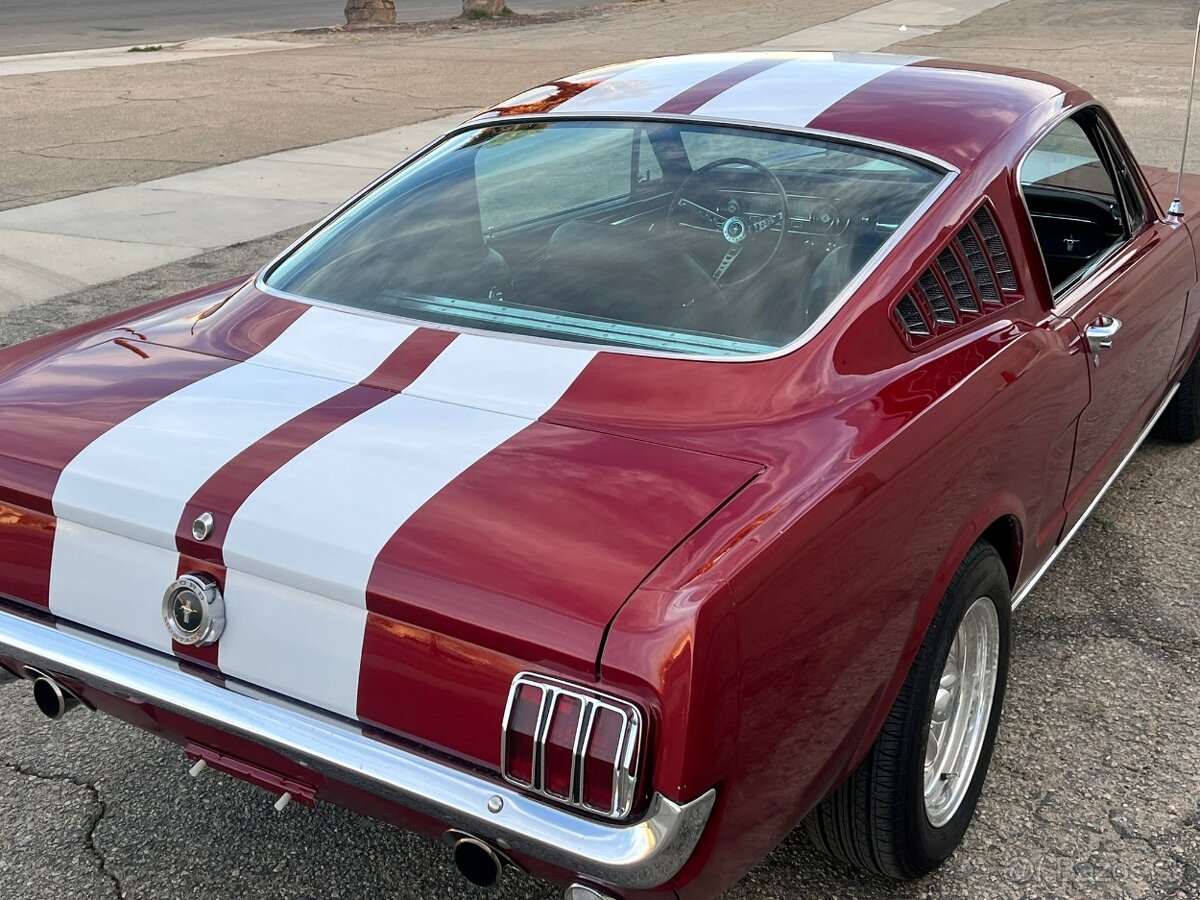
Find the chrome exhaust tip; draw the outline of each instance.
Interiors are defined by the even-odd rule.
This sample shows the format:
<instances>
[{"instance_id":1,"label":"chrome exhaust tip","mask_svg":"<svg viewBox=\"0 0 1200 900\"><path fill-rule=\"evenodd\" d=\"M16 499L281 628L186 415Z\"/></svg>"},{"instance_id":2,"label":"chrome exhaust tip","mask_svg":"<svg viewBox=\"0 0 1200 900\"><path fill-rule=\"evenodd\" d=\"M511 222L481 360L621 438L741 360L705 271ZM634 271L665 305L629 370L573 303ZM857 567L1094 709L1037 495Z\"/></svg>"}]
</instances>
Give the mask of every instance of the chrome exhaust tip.
<instances>
[{"instance_id":1,"label":"chrome exhaust tip","mask_svg":"<svg viewBox=\"0 0 1200 900\"><path fill-rule=\"evenodd\" d=\"M591 886L577 883L575 883L566 888L564 896L564 900L613 900L612 896L601 891Z\"/></svg>"},{"instance_id":2,"label":"chrome exhaust tip","mask_svg":"<svg viewBox=\"0 0 1200 900\"><path fill-rule=\"evenodd\" d=\"M481 888L491 888L498 884L501 878L506 861L503 856L485 842L472 836L455 836L453 846L453 860L460 874L470 883Z\"/></svg>"},{"instance_id":3,"label":"chrome exhaust tip","mask_svg":"<svg viewBox=\"0 0 1200 900\"><path fill-rule=\"evenodd\" d=\"M81 701L77 696L50 676L32 668L27 668L25 677L32 680L34 701L40 711L51 720L60 720L80 705Z\"/></svg>"}]
</instances>

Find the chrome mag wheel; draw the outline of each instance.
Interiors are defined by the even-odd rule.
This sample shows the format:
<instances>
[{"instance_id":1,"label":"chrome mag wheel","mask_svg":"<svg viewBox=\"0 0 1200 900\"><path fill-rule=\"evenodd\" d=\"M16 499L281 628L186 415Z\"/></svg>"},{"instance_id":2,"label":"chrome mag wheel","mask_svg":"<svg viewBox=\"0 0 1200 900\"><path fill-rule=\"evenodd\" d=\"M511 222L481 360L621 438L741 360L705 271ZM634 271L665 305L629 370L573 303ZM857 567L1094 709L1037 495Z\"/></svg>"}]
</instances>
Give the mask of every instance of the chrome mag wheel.
<instances>
[{"instance_id":1,"label":"chrome mag wheel","mask_svg":"<svg viewBox=\"0 0 1200 900\"><path fill-rule=\"evenodd\" d=\"M968 608L959 625L945 662L936 692L925 749L924 770L924 798L926 815L933 827L941 827L954 817L968 791L985 743L998 675L1000 646L1000 625L995 605L990 598L980 597Z\"/></svg>"}]
</instances>

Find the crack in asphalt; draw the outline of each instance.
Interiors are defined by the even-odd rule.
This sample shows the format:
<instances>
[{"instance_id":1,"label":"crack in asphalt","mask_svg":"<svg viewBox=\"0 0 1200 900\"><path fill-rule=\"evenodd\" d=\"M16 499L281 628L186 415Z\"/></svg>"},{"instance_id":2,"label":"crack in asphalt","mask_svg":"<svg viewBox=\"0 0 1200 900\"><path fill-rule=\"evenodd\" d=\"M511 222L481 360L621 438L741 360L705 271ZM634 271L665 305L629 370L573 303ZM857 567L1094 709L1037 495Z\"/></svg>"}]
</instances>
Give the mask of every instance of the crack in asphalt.
<instances>
[{"instance_id":1,"label":"crack in asphalt","mask_svg":"<svg viewBox=\"0 0 1200 900\"><path fill-rule=\"evenodd\" d=\"M99 787L93 782L85 781L68 774L43 772L29 766L0 759L0 768L7 769L19 775L45 781L69 783L88 792L93 810L85 832L85 842L101 873L111 884L118 900L125 898L125 891L119 876L109 868L107 859L96 842L96 832L108 811L108 803L101 797Z\"/></svg>"},{"instance_id":2,"label":"crack in asphalt","mask_svg":"<svg viewBox=\"0 0 1200 900\"><path fill-rule=\"evenodd\" d=\"M157 138L173 134L183 130L186 126L181 125L169 129L138 134L123 135L118 137L101 139L90 141L70 141L65 143L37 148L37 153L46 153L47 151L79 146L98 146L152 138ZM18 151L32 154L36 151L25 150Z\"/></svg>"},{"instance_id":3,"label":"crack in asphalt","mask_svg":"<svg viewBox=\"0 0 1200 900\"><path fill-rule=\"evenodd\" d=\"M198 168L209 168L223 163L212 164L203 160L198 160L154 157L111 156L102 158L106 162L139 162L169 164L192 165L194 169L175 172L171 174L184 174L189 171L194 171ZM84 155L76 155L68 153L51 153L37 150L25 149L15 149L10 152L21 155L53 160L93 162L97 157ZM73 193L67 192L59 194L59 198L67 196L73 196L80 193L91 193L91 191L78 191ZM108 187L137 186L129 185L115 184ZM97 188L102 191L107 188Z\"/></svg>"}]
</instances>

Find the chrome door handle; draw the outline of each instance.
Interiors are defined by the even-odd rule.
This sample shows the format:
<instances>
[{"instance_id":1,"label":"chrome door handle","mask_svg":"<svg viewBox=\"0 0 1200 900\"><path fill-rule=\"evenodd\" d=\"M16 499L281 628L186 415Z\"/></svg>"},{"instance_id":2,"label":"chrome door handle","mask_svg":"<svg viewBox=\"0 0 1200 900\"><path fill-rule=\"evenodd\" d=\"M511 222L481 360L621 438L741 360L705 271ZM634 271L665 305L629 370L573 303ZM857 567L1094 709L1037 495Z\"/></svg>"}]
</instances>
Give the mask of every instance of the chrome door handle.
<instances>
[{"instance_id":1,"label":"chrome door handle","mask_svg":"<svg viewBox=\"0 0 1200 900\"><path fill-rule=\"evenodd\" d=\"M1098 366L1100 362L1100 352L1113 346L1115 337L1123 325L1122 321L1112 316L1100 315L1097 322L1085 328L1085 334L1089 350L1093 357L1094 364Z\"/></svg>"}]
</instances>

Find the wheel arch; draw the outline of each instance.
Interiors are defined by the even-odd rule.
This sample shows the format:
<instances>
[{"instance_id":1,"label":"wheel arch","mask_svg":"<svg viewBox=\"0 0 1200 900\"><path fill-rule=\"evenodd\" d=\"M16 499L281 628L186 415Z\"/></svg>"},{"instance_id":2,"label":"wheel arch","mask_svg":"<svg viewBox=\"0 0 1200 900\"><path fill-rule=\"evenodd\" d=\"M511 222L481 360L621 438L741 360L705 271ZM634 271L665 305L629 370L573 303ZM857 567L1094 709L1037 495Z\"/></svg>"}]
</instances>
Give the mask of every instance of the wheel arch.
<instances>
[{"instance_id":1,"label":"wheel arch","mask_svg":"<svg viewBox=\"0 0 1200 900\"><path fill-rule=\"evenodd\" d=\"M1024 533L1020 519L1016 515L1006 514L996 519L984 529L975 543L982 541L988 543L999 553L1008 574L1010 589L1015 589L1021 569L1024 547Z\"/></svg>"},{"instance_id":2,"label":"wheel arch","mask_svg":"<svg viewBox=\"0 0 1200 900\"><path fill-rule=\"evenodd\" d=\"M1005 493L984 504L963 526L945 554L930 588L919 604L903 652L893 673L870 715L859 744L850 758L850 763L838 779L838 785L853 771L877 738L911 668L931 622L955 574L973 547L982 541L995 549L1005 566L1011 590L1015 585L1020 572L1024 549L1024 506L1016 495Z\"/></svg>"}]
</instances>

